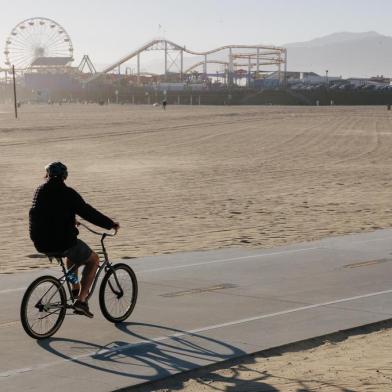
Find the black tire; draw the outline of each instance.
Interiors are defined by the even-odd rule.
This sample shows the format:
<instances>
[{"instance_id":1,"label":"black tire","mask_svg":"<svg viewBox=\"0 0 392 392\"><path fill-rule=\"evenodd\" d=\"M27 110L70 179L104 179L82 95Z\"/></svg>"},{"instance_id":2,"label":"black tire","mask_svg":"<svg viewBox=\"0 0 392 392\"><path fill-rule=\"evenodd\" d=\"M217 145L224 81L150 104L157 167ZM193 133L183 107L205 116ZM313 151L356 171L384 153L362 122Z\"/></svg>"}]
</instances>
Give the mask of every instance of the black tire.
<instances>
[{"instance_id":1,"label":"black tire","mask_svg":"<svg viewBox=\"0 0 392 392\"><path fill-rule=\"evenodd\" d=\"M112 266L105 275L100 286L99 298L99 302L102 313L107 320L114 323L122 322L128 318L132 312L136 304L138 292L138 287L136 275L129 265L120 263ZM117 281L119 281L124 294L120 297L113 291L118 289Z\"/></svg>"},{"instance_id":2,"label":"black tire","mask_svg":"<svg viewBox=\"0 0 392 392\"><path fill-rule=\"evenodd\" d=\"M21 305L20 314L22 325L28 335L35 339L44 339L53 335L60 327L64 319L66 312L66 294L64 288L57 278L48 275L40 277L30 284L23 297ZM49 305L49 301L53 301L52 305L55 305L54 310L49 309L44 307ZM36 315L35 319L30 315L30 311L34 311Z\"/></svg>"}]
</instances>

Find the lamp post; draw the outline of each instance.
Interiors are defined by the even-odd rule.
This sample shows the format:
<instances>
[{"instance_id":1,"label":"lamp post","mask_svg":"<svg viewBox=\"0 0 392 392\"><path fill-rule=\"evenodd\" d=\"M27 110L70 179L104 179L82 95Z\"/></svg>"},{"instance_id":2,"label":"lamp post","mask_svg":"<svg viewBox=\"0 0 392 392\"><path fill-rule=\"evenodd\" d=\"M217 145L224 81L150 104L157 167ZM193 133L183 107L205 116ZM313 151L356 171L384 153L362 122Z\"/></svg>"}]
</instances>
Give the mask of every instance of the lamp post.
<instances>
[{"instance_id":1,"label":"lamp post","mask_svg":"<svg viewBox=\"0 0 392 392\"><path fill-rule=\"evenodd\" d=\"M326 70L326 82L328 86L328 70Z\"/></svg>"},{"instance_id":2,"label":"lamp post","mask_svg":"<svg viewBox=\"0 0 392 392\"><path fill-rule=\"evenodd\" d=\"M15 69L14 65L13 64L12 66L13 80L13 85L14 101L14 105L15 117L17 120L18 116L17 104L16 87Z\"/></svg>"}]
</instances>

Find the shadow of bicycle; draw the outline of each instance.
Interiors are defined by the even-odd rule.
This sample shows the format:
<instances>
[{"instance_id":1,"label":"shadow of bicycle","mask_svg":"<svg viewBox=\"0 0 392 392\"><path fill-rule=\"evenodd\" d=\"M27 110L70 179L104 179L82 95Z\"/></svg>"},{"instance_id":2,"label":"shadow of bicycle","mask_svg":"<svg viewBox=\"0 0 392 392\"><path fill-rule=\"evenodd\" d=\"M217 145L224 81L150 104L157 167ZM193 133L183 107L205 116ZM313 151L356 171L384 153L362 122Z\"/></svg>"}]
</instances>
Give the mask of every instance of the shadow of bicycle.
<instances>
[{"instance_id":1,"label":"shadow of bicycle","mask_svg":"<svg viewBox=\"0 0 392 392\"><path fill-rule=\"evenodd\" d=\"M112 375L127 377L126 384L135 386L117 389L118 392L133 392L162 389L181 390L190 379L197 379L197 387L223 391L262 391L277 392L285 389L288 384L296 388L296 392L307 392L314 389L309 384L332 388L337 391L348 392L354 391L313 377L304 380L299 377L288 378L265 370L259 370L251 366L256 362L254 356L246 356L244 351L228 343L198 333L190 332L154 324L129 322L116 325L117 329L125 334L126 339L112 342L102 345L80 340L64 338L54 338L47 340L38 341L39 346L67 362L73 363L103 373L108 373ZM269 356L280 355L286 351L284 347L280 349L269 350ZM228 372L224 373L213 371L228 368ZM199 368L210 364L207 372ZM169 380L164 379L178 373L178 376ZM153 382L146 385L137 385L147 382ZM85 373L85 377L92 376ZM223 364L218 363L228 361Z\"/></svg>"},{"instance_id":2,"label":"shadow of bicycle","mask_svg":"<svg viewBox=\"0 0 392 392\"><path fill-rule=\"evenodd\" d=\"M244 351L232 345L219 340L196 333L189 332L158 325L142 323L129 323L117 324L117 329L127 335L127 339L111 342L103 346L88 341L63 338L52 338L48 340L38 341L39 346L51 353L69 362L102 372L106 372L115 375L128 377L138 383L164 378L176 373L187 371L203 366L245 355Z\"/></svg>"}]
</instances>

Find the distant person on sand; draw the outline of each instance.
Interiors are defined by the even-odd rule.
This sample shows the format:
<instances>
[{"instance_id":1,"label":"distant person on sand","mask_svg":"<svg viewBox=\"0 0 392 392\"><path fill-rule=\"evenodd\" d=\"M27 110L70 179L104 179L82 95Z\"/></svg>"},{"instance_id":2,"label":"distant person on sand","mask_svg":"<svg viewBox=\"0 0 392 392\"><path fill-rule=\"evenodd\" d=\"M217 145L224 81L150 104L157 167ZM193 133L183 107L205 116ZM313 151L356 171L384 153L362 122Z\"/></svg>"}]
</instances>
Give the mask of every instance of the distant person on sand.
<instances>
[{"instance_id":1,"label":"distant person on sand","mask_svg":"<svg viewBox=\"0 0 392 392\"><path fill-rule=\"evenodd\" d=\"M162 106L165 111L166 109L167 104L167 100L165 97L162 101Z\"/></svg>"},{"instance_id":2,"label":"distant person on sand","mask_svg":"<svg viewBox=\"0 0 392 392\"><path fill-rule=\"evenodd\" d=\"M85 202L78 192L64 184L68 174L67 167L60 162L52 162L46 166L46 182L38 187L35 192L31 208L29 212L30 236L37 251L48 255L66 257L68 269L75 265L79 266L84 265L81 284L77 282L72 285L72 290L75 298L74 309L76 313L85 315L91 318L93 317L86 300L92 283L99 265L99 257L87 244L76 237L79 233L76 227L76 214L93 224L108 230L113 229L118 230L120 225L101 213Z\"/></svg>"}]
</instances>

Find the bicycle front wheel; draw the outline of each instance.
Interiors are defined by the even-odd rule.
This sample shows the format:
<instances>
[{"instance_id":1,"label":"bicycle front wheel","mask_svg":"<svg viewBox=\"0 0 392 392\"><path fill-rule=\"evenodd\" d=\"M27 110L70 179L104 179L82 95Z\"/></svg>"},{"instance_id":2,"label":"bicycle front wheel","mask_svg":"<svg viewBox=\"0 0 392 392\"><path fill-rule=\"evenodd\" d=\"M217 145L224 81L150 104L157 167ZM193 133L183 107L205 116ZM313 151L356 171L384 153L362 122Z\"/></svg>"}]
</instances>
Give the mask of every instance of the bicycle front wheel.
<instances>
[{"instance_id":1,"label":"bicycle front wheel","mask_svg":"<svg viewBox=\"0 0 392 392\"><path fill-rule=\"evenodd\" d=\"M43 339L52 336L60 327L64 319L66 312L66 296L65 291L59 280L52 276L41 276L32 283L27 289L23 297L20 312L22 325L27 334L33 338L38 339Z\"/></svg>"},{"instance_id":2,"label":"bicycle front wheel","mask_svg":"<svg viewBox=\"0 0 392 392\"><path fill-rule=\"evenodd\" d=\"M133 270L128 265L120 263L112 266L108 271L104 277L100 288L99 301L102 313L107 320L114 323L121 322L128 318L134 309L136 303L138 291L138 286L136 276Z\"/></svg>"}]
</instances>

